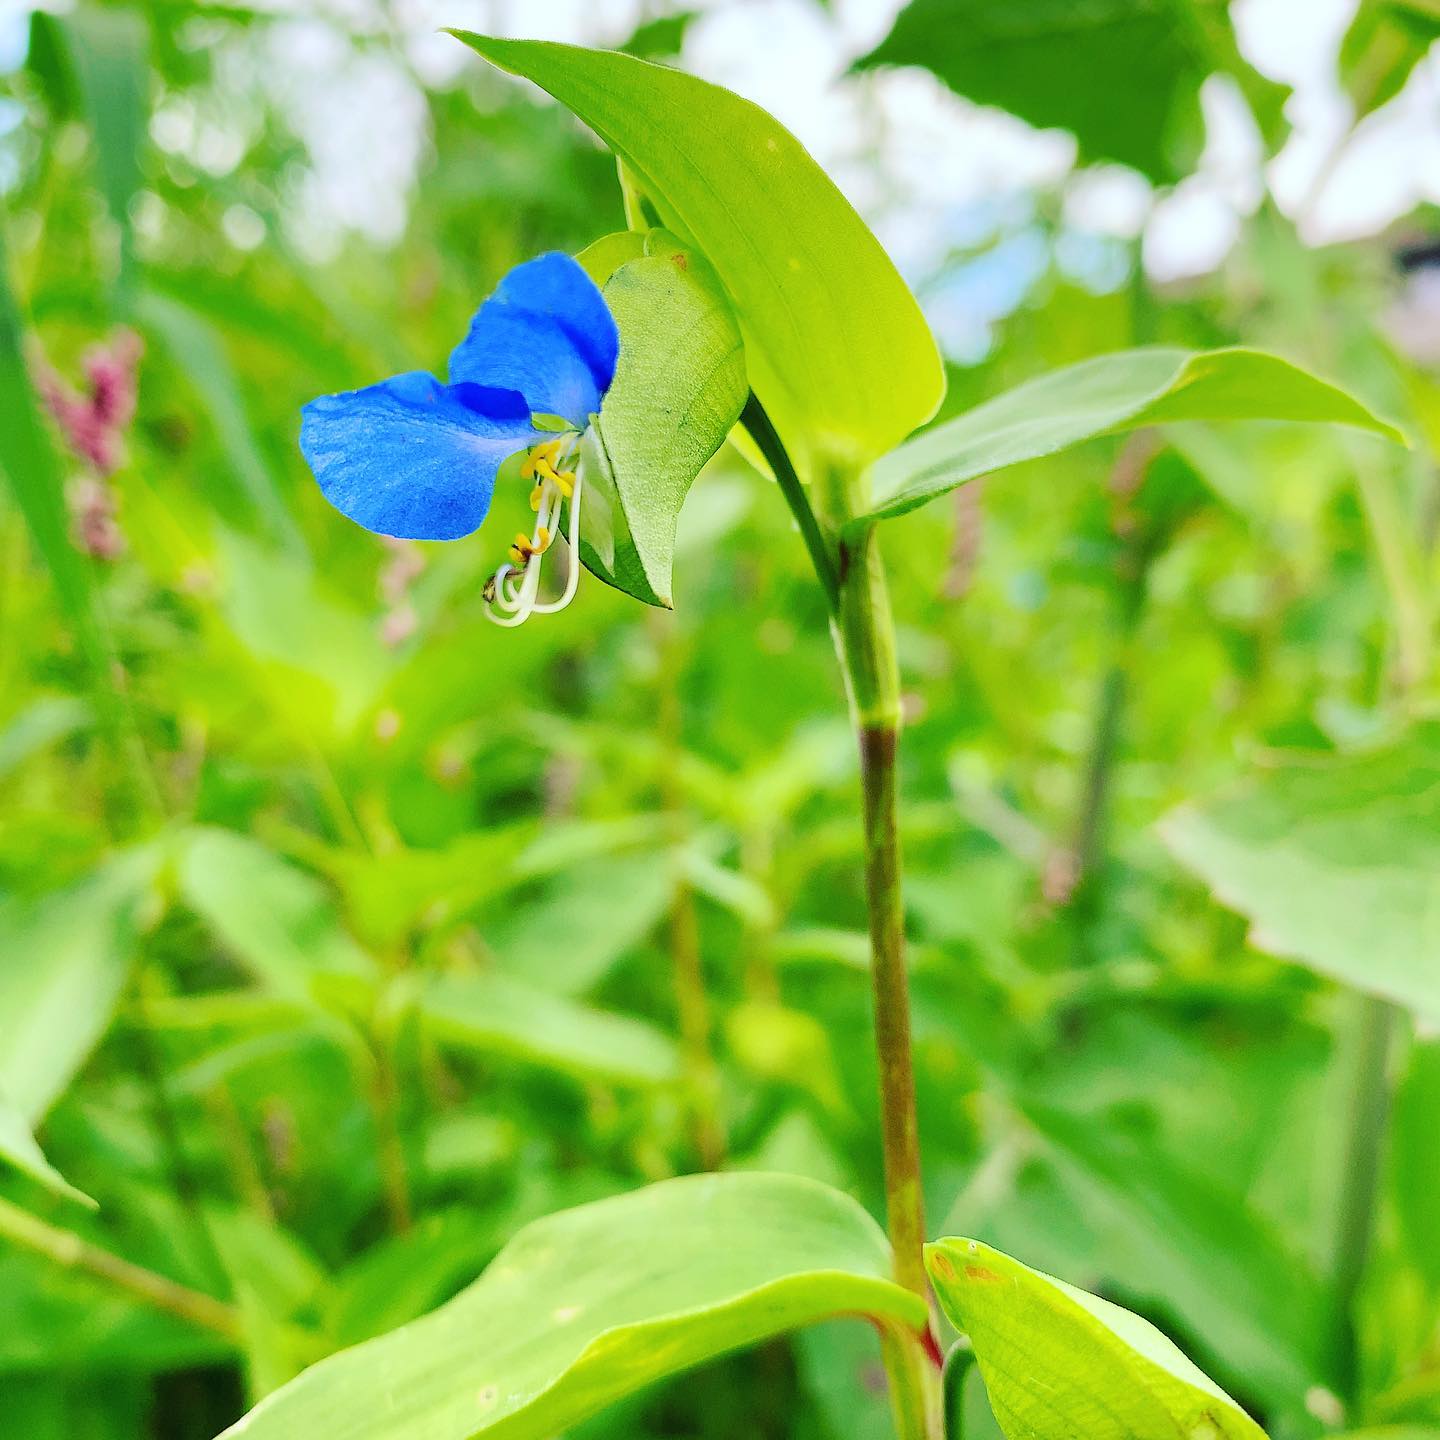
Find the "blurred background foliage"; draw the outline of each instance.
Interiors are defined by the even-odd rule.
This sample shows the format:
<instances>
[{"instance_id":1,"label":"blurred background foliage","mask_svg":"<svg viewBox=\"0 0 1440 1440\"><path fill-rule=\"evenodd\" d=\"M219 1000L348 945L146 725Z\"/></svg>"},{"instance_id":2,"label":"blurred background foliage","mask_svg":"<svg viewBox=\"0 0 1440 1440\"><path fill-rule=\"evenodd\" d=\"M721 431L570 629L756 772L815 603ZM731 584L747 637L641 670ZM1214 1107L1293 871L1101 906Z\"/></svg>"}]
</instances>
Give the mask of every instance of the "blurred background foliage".
<instances>
[{"instance_id":1,"label":"blurred background foliage","mask_svg":"<svg viewBox=\"0 0 1440 1440\"><path fill-rule=\"evenodd\" d=\"M524 498L466 543L386 545L328 509L295 449L300 404L404 368L435 368L506 267L546 248L574 250L623 223L613 163L560 109L470 63L437 77L407 60L392 28L317 9L332 103L308 124L273 67L297 10L154 0L7 17L0 129L0 705L0 1154L0 1341L0 1436L206 1440L313 1356L400 1324L451 1295L530 1217L690 1169L740 1166L806 1173L881 1204L853 755L823 606L779 497L729 452L695 486L683 519L674 613L649 611L588 579L569 611L512 632L486 624L480 591ZM1202 81L1227 74L1270 152L1285 136L1284 89L1247 65L1219 0L1088 5L1086 35L1056 1L916 0L839 85L866 94L893 65L928 64L962 96L1074 134L1076 163L1007 208L976 199L914 283L942 311L976 295L992 325L953 358L947 415L1049 367L1136 343L1267 345L1351 387L1418 438L1411 454L1332 431L1182 425L1033 465L887 526L908 705L902 792L930 1231L973 1234L1151 1316L1277 1435L1440 1435L1440 1067L1435 930L1436 742L1416 721L1432 702L1438 404L1430 210L1348 245L1306 246L1271 196L1257 195L1227 256L1206 274L1160 284L1141 262L1141 237L1077 233L1063 202L1092 161L1131 166L1162 189L1185 179L1200 153ZM587 1435L880 1436L889 1424L876 1353L860 1327L835 1323L663 1387L581 1427ZM357 145L373 167L359 105L392 106L421 150L413 194L379 226L346 224L344 194L315 210L325 146ZM1336 58L1359 117L1397 96L1440 28L1431 0L1364 0ZM616 6L594 37L673 60L695 15ZM1287 806L1266 776L1332 775ZM852 189L884 210L880 155ZM181 1288L148 1295L116 1258ZM977 1390L965 1434L995 1435ZM100 1209L62 1194L46 1159Z\"/></svg>"}]
</instances>

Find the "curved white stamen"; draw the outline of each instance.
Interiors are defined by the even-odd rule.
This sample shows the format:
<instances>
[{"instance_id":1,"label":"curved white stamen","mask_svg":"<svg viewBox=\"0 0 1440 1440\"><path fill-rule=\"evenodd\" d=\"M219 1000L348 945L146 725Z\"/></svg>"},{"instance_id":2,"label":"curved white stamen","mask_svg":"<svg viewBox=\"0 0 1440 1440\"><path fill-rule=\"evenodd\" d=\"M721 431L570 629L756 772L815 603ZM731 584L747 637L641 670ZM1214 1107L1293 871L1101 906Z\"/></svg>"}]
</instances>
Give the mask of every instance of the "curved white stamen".
<instances>
[{"instance_id":1,"label":"curved white stamen","mask_svg":"<svg viewBox=\"0 0 1440 1440\"><path fill-rule=\"evenodd\" d=\"M554 613L567 607L574 598L578 588L580 567L579 544L579 522L583 477L577 473L569 505L569 521L567 533L568 555L568 571L566 585L562 595L552 602L533 605L534 613Z\"/></svg>"},{"instance_id":2,"label":"curved white stamen","mask_svg":"<svg viewBox=\"0 0 1440 1440\"><path fill-rule=\"evenodd\" d=\"M531 551L522 568L506 562L497 570L491 581L486 614L493 623L509 628L522 624L533 613L553 613L566 607L577 593L579 576L579 519L582 479L578 472L573 482L569 503L567 538L570 551L566 586L556 600L541 603L538 599L543 558L550 548L552 519L558 521L564 498L559 486L552 480L543 480L531 540ZM558 471L565 468L574 452L578 437L571 436L556 457L554 468Z\"/></svg>"}]
</instances>

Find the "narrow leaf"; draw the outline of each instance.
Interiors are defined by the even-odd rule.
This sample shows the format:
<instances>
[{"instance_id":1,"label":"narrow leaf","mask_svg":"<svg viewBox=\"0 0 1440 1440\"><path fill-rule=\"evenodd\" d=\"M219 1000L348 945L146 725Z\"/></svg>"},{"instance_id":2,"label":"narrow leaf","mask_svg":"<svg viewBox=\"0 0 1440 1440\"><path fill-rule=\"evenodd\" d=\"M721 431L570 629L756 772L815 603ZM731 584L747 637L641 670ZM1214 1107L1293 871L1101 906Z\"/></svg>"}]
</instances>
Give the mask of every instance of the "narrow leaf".
<instances>
[{"instance_id":1,"label":"narrow leaf","mask_svg":"<svg viewBox=\"0 0 1440 1440\"><path fill-rule=\"evenodd\" d=\"M1337 423L1373 431L1405 444L1402 433L1341 390L1276 356L1255 350L1231 349L1197 352L1159 347L1116 352L1060 369L1007 392L901 446L870 469L871 510L856 526L907 512L969 480L1060 451L1090 439L1174 420L1265 420Z\"/></svg>"},{"instance_id":2,"label":"narrow leaf","mask_svg":"<svg viewBox=\"0 0 1440 1440\"><path fill-rule=\"evenodd\" d=\"M927 1247L927 1266L945 1314L970 1337L997 1422L1010 1440L1151 1440L1170 1435L1196 1440L1264 1440L1261 1429L1159 1331L1134 1313L1038 1272L976 1240L946 1239Z\"/></svg>"},{"instance_id":3,"label":"narrow leaf","mask_svg":"<svg viewBox=\"0 0 1440 1440\"><path fill-rule=\"evenodd\" d=\"M702 1361L827 1317L847 1314L912 1328L924 1324L923 1304L891 1281L888 1247L870 1216L845 1195L800 1178L741 1173L681 1178L547 1218L520 1231L484 1274L451 1303L412 1325L322 1362L262 1403L228 1432L228 1440L286 1440L311 1433L332 1440L545 1440L623 1396Z\"/></svg>"},{"instance_id":4,"label":"narrow leaf","mask_svg":"<svg viewBox=\"0 0 1440 1440\"><path fill-rule=\"evenodd\" d=\"M805 454L838 448L861 462L886 451L933 414L943 393L944 376L935 342L912 294L865 223L794 137L766 112L728 91L682 72L620 54L545 42L504 40L456 31L457 37L501 69L530 79L574 112L618 155L664 225L708 257L735 306L745 341L751 383L791 448Z\"/></svg>"},{"instance_id":5,"label":"narrow leaf","mask_svg":"<svg viewBox=\"0 0 1440 1440\"><path fill-rule=\"evenodd\" d=\"M55 1193L94 1208L96 1202L70 1184L47 1160L35 1139L25 1118L0 1089L0 1159L9 1163L31 1178Z\"/></svg>"}]
</instances>

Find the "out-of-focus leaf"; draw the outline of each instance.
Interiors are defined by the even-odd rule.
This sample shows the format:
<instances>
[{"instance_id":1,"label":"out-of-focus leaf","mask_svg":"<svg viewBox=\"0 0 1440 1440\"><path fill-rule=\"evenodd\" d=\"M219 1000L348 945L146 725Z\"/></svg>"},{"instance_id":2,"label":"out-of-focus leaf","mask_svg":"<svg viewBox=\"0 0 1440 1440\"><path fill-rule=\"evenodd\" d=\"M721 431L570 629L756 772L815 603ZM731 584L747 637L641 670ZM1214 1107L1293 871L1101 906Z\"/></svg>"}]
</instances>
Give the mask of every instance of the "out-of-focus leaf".
<instances>
[{"instance_id":1,"label":"out-of-focus leaf","mask_svg":"<svg viewBox=\"0 0 1440 1440\"><path fill-rule=\"evenodd\" d=\"M1048 1107L1029 1105L1026 1112L1054 1148L1062 1177L1084 1214L1100 1214L1124 1230L1135 1268L1131 1274L1108 1276L1113 1284L1133 1286L1133 1296L1170 1311L1213 1349L1213 1357L1237 1364L1260 1393L1279 1401L1301 1403L1307 1390L1323 1380L1321 1356L1326 1301L1322 1286L1301 1255L1240 1197L1209 1181L1201 1164L1182 1168L1153 1148L1113 1134L1113 1128Z\"/></svg>"},{"instance_id":2,"label":"out-of-focus leaf","mask_svg":"<svg viewBox=\"0 0 1440 1440\"><path fill-rule=\"evenodd\" d=\"M1262 765L1253 779L1213 799L1188 803L1166 817L1160 831L1172 852L1207 884L1221 902L1243 913L1252 923L1251 940L1258 948L1302 963L1359 990L1398 1002L1431 1019L1440 1017L1440 725L1425 724L1384 749L1339 759L1300 759Z\"/></svg>"},{"instance_id":3,"label":"out-of-focus leaf","mask_svg":"<svg viewBox=\"0 0 1440 1440\"><path fill-rule=\"evenodd\" d=\"M667 853L642 853L598 859L563 875L531 903L498 908L497 920L481 925L484 937L501 970L539 988L574 996L592 989L621 957L636 947L660 922L674 887L674 865Z\"/></svg>"},{"instance_id":4,"label":"out-of-focus leaf","mask_svg":"<svg viewBox=\"0 0 1440 1440\"><path fill-rule=\"evenodd\" d=\"M588 434L587 494L582 505L581 554L594 574L646 603L670 608L672 561L680 509L695 477L721 446L740 415L747 393L744 348L732 309L708 263L654 231L645 256L622 265L604 285L604 294L619 328L621 344L615 379Z\"/></svg>"},{"instance_id":5,"label":"out-of-focus leaf","mask_svg":"<svg viewBox=\"0 0 1440 1440\"><path fill-rule=\"evenodd\" d=\"M1161 1333L1138 1315L1027 1267L979 1241L946 1238L926 1248L927 1266L944 1312L971 1340L996 1418L1009 1440L1150 1440L1163 1435L1234 1440L1263 1440L1263 1432L1236 1404Z\"/></svg>"},{"instance_id":6,"label":"out-of-focus leaf","mask_svg":"<svg viewBox=\"0 0 1440 1440\"><path fill-rule=\"evenodd\" d=\"M34 701L11 720L0 732L0 780L32 756L58 740L65 738L84 728L92 718L92 710L83 702L72 697L49 696Z\"/></svg>"},{"instance_id":7,"label":"out-of-focus leaf","mask_svg":"<svg viewBox=\"0 0 1440 1440\"><path fill-rule=\"evenodd\" d=\"M864 222L794 138L766 112L730 92L686 74L627 56L544 42L511 41L458 32L458 37L495 65L533 81L577 114L625 163L664 226L707 256L734 304L744 338L750 381L794 453L804 457L837 450L849 462L882 454L935 412L945 382L935 342L912 294Z\"/></svg>"},{"instance_id":8,"label":"out-of-focus leaf","mask_svg":"<svg viewBox=\"0 0 1440 1440\"><path fill-rule=\"evenodd\" d=\"M643 22L618 49L637 58L652 60L667 60L679 55L687 32L700 12L693 10L682 10Z\"/></svg>"},{"instance_id":9,"label":"out-of-focus leaf","mask_svg":"<svg viewBox=\"0 0 1440 1440\"><path fill-rule=\"evenodd\" d=\"M1389 1147L1393 1201L1403 1236L1405 1258L1422 1272L1433 1293L1440 1293L1440 1151L1440 1049L1440 1043L1431 1041L1415 1045L1406 1073L1396 1089L1390 1124Z\"/></svg>"},{"instance_id":10,"label":"out-of-focus leaf","mask_svg":"<svg viewBox=\"0 0 1440 1440\"><path fill-rule=\"evenodd\" d=\"M211 417L219 451L270 538L280 540L293 551L303 553L304 545L293 517L284 502L281 482L258 446L235 371L212 324L199 313L171 297L148 288L138 297L138 316L148 333L159 339L169 353L177 372L191 384Z\"/></svg>"},{"instance_id":11,"label":"out-of-focus leaf","mask_svg":"<svg viewBox=\"0 0 1440 1440\"><path fill-rule=\"evenodd\" d=\"M0 904L0 1087L20 1117L32 1126L45 1116L108 1027L127 978L136 940L136 911L158 863L152 850L137 850L119 854L79 884L32 901L13 898Z\"/></svg>"},{"instance_id":12,"label":"out-of-focus leaf","mask_svg":"<svg viewBox=\"0 0 1440 1440\"><path fill-rule=\"evenodd\" d=\"M31 1440L133 1440L145 1429L151 1398L149 1376L85 1375L72 1371L58 1375L8 1375L0 1389L0 1434Z\"/></svg>"},{"instance_id":13,"label":"out-of-focus leaf","mask_svg":"<svg viewBox=\"0 0 1440 1440\"><path fill-rule=\"evenodd\" d=\"M1440 36L1440 4L1435 0L1362 0L1342 42L1339 60L1342 82L1354 102L1357 119L1361 119L1396 96Z\"/></svg>"},{"instance_id":14,"label":"out-of-focus leaf","mask_svg":"<svg viewBox=\"0 0 1440 1440\"><path fill-rule=\"evenodd\" d=\"M540 1440L649 1383L706 1359L836 1314L865 1315L901 1328L924 1324L923 1305L889 1279L889 1249L872 1219L848 1196L796 1178L737 1174L686 1177L550 1217L522 1230L470 1289L424 1320L316 1365L225 1433L230 1440L269 1440L322 1430L329 1440L469 1440L480 1435Z\"/></svg>"},{"instance_id":15,"label":"out-of-focus leaf","mask_svg":"<svg viewBox=\"0 0 1440 1440\"><path fill-rule=\"evenodd\" d=\"M1108 160L1130 165L1160 185L1178 180L1193 168L1204 140L1199 88L1216 71L1233 74L1250 100L1264 131L1274 134L1286 90L1260 76L1240 58L1223 5L1174 7L1126 0L1011 0L999 6L983 0L911 0L881 44L858 63L861 69L895 65L924 65L959 94L979 103L1004 108L1036 127L1061 127L1075 134L1082 162Z\"/></svg>"},{"instance_id":16,"label":"out-of-focus leaf","mask_svg":"<svg viewBox=\"0 0 1440 1440\"><path fill-rule=\"evenodd\" d=\"M204 919L222 945L251 974L281 996L300 999L312 997L314 982L321 976L367 976L371 970L369 958L341 928L333 900L323 884L248 837L216 828L198 827L185 833L178 863L179 892L187 904Z\"/></svg>"},{"instance_id":17,"label":"out-of-focus leaf","mask_svg":"<svg viewBox=\"0 0 1440 1440\"><path fill-rule=\"evenodd\" d=\"M679 1074L677 1051L668 1037L638 1019L584 1006L499 975L458 973L434 977L425 984L416 1002L426 1031L444 1044L507 1056L590 1079L645 1085L672 1082Z\"/></svg>"},{"instance_id":18,"label":"out-of-focus leaf","mask_svg":"<svg viewBox=\"0 0 1440 1440\"><path fill-rule=\"evenodd\" d=\"M1403 443L1404 435L1345 392L1278 357L1246 348L1197 352L1157 347L1115 352L1060 369L1011 390L911 440L875 464L870 471L871 509L856 525L905 513L969 480L1068 448L1089 439L1180 420L1272 420L1337 423L1370 430Z\"/></svg>"},{"instance_id":19,"label":"out-of-focus leaf","mask_svg":"<svg viewBox=\"0 0 1440 1440\"><path fill-rule=\"evenodd\" d=\"M148 31L141 15L131 10L90 6L59 19L73 69L77 91L92 132L98 184L118 233L119 262L115 290L121 307L128 303L134 281L133 235L129 209L141 182L143 146L146 140L149 105Z\"/></svg>"},{"instance_id":20,"label":"out-of-focus leaf","mask_svg":"<svg viewBox=\"0 0 1440 1440\"><path fill-rule=\"evenodd\" d=\"M92 1206L96 1202L68 1182L46 1159L25 1118L0 1088L0 1160L6 1161L37 1182L56 1193Z\"/></svg>"}]
</instances>

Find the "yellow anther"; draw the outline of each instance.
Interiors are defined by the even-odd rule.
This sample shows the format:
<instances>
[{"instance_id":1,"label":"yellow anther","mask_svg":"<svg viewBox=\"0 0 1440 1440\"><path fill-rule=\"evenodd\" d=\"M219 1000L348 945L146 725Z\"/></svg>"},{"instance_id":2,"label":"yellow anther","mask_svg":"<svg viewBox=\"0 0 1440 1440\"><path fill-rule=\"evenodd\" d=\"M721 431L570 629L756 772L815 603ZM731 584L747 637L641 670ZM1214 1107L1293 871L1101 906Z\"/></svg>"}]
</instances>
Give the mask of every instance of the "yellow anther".
<instances>
[{"instance_id":1,"label":"yellow anther","mask_svg":"<svg viewBox=\"0 0 1440 1440\"><path fill-rule=\"evenodd\" d=\"M530 497L530 508L534 511L538 512L544 495L544 488L542 483L537 483L532 490Z\"/></svg>"},{"instance_id":2,"label":"yellow anther","mask_svg":"<svg viewBox=\"0 0 1440 1440\"><path fill-rule=\"evenodd\" d=\"M538 526L533 544L534 553L542 554L547 551L552 541L552 537L548 528L544 526Z\"/></svg>"},{"instance_id":3,"label":"yellow anther","mask_svg":"<svg viewBox=\"0 0 1440 1440\"><path fill-rule=\"evenodd\" d=\"M513 568L522 571L526 568L527 558L517 546L510 546L508 553L508 558Z\"/></svg>"}]
</instances>

